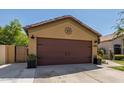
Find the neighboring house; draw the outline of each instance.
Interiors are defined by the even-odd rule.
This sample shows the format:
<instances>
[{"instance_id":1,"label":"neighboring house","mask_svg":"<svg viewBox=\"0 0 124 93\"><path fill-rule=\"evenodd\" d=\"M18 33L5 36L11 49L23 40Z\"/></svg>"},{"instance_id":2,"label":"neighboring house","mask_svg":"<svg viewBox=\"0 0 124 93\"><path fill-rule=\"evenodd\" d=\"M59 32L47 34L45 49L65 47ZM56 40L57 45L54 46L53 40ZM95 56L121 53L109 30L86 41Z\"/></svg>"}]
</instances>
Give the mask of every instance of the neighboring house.
<instances>
[{"instance_id":1,"label":"neighboring house","mask_svg":"<svg viewBox=\"0 0 124 93\"><path fill-rule=\"evenodd\" d=\"M93 61L94 56L98 55L97 54L97 47L99 40L100 34L88 26L81 22L77 19L72 16L61 16L63 17L59 17L45 21L38 23L30 25L28 25L25 27L24 28L29 37L29 54L35 54L37 57L37 64L40 65L45 65L62 64L68 64L87 63L92 63Z\"/></svg>"},{"instance_id":2,"label":"neighboring house","mask_svg":"<svg viewBox=\"0 0 124 93\"><path fill-rule=\"evenodd\" d=\"M123 48L124 44L123 46L124 42L124 37L122 36L121 36L117 38L115 38L115 33L111 34L101 37L100 40L99 48L103 48L106 52L107 55L110 49L114 54L124 54L124 49Z\"/></svg>"}]
</instances>

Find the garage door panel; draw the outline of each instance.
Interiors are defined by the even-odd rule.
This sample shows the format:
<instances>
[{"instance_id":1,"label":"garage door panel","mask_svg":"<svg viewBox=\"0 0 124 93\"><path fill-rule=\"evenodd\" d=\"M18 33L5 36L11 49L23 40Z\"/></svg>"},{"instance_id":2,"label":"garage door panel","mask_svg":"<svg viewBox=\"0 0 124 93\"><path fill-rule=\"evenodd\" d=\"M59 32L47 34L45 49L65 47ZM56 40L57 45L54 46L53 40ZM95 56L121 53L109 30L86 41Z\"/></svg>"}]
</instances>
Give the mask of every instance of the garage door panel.
<instances>
[{"instance_id":1,"label":"garage door panel","mask_svg":"<svg viewBox=\"0 0 124 93\"><path fill-rule=\"evenodd\" d=\"M43 65L53 65L66 64L75 64L86 63L90 63L90 58L89 60L85 59L83 59L84 61L83 63L82 60L75 60L77 61L73 60L74 61L70 60L72 61L68 60L65 60L65 59L57 61L57 59L53 60L54 59L50 60L42 59L44 60L40 60L38 63L38 64Z\"/></svg>"},{"instance_id":2,"label":"garage door panel","mask_svg":"<svg viewBox=\"0 0 124 93\"><path fill-rule=\"evenodd\" d=\"M90 57L91 59L91 51L90 53L91 49L87 48L77 48L79 47L75 48L77 49L73 48L68 51L70 51L69 55L72 57L81 58L85 58ZM72 50L74 51L71 51ZM88 50L88 51L87 52L87 50Z\"/></svg>"},{"instance_id":3,"label":"garage door panel","mask_svg":"<svg viewBox=\"0 0 124 93\"><path fill-rule=\"evenodd\" d=\"M69 42L63 41L61 39L59 43L58 40L54 39L55 40L50 39L52 40L48 39L44 39L46 40L40 40L40 42L38 42L38 46L39 45L45 46L43 45L48 46L59 46L64 44L64 45L68 43ZM62 43L60 42L62 41Z\"/></svg>"},{"instance_id":4,"label":"garage door panel","mask_svg":"<svg viewBox=\"0 0 124 93\"><path fill-rule=\"evenodd\" d=\"M46 65L59 64L64 64L68 63L67 64L70 62L67 63L67 60L62 58L49 58L49 61L48 58L44 58L40 60L39 60L38 64L44 65L48 64Z\"/></svg>"},{"instance_id":5,"label":"garage door panel","mask_svg":"<svg viewBox=\"0 0 124 93\"><path fill-rule=\"evenodd\" d=\"M38 51L38 53L39 51L38 56L47 57L61 57L65 56L65 53L61 50L56 50L50 49L52 50L49 49L47 50L42 50Z\"/></svg>"},{"instance_id":6,"label":"garage door panel","mask_svg":"<svg viewBox=\"0 0 124 93\"><path fill-rule=\"evenodd\" d=\"M87 41L75 40L68 40L64 39L66 40L60 39L45 39L41 38L43 39L38 38L38 41L41 41L36 43L39 45L40 45L44 46L42 45L49 46L49 45L53 46L57 45L58 46L64 45L69 46L74 45L85 46L92 46L90 41L85 42ZM72 42L71 43L71 41L72 41ZM76 43L76 41L77 41L77 42ZM83 42L83 43L82 44L82 42ZM81 45L79 45L79 44L80 44Z\"/></svg>"},{"instance_id":7,"label":"garage door panel","mask_svg":"<svg viewBox=\"0 0 124 93\"><path fill-rule=\"evenodd\" d=\"M72 62L77 62L75 61L79 62L83 63L81 62L86 63L90 63L91 62L91 58L79 58L71 57ZM70 60L70 62L71 62L71 61Z\"/></svg>"}]
</instances>

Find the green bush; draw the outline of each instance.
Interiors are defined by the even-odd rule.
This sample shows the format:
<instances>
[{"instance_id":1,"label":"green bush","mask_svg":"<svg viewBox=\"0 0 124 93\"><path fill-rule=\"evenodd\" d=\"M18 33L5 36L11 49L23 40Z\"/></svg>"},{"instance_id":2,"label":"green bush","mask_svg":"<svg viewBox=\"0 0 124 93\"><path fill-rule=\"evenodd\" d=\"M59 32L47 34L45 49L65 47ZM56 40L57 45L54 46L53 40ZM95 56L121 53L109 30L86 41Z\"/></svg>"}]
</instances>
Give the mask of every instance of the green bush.
<instances>
[{"instance_id":1,"label":"green bush","mask_svg":"<svg viewBox=\"0 0 124 93\"><path fill-rule=\"evenodd\" d=\"M116 60L120 60L124 59L124 55L115 55L114 58Z\"/></svg>"},{"instance_id":2,"label":"green bush","mask_svg":"<svg viewBox=\"0 0 124 93\"><path fill-rule=\"evenodd\" d=\"M98 57L99 55L102 59L104 55L104 50L100 48L100 49L97 50Z\"/></svg>"},{"instance_id":3,"label":"green bush","mask_svg":"<svg viewBox=\"0 0 124 93\"><path fill-rule=\"evenodd\" d=\"M33 54L29 54L27 59L29 60L27 61L35 61L36 60L36 56Z\"/></svg>"}]
</instances>

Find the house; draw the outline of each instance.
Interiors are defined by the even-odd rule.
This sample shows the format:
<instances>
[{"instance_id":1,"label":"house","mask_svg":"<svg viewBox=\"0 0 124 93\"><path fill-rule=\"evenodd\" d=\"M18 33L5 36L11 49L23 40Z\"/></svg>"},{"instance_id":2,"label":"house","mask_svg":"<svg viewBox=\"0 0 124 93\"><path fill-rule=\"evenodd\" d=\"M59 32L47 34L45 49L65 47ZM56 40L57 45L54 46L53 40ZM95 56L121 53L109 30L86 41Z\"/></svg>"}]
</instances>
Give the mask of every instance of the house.
<instances>
[{"instance_id":1,"label":"house","mask_svg":"<svg viewBox=\"0 0 124 93\"><path fill-rule=\"evenodd\" d=\"M63 64L69 64L88 63L92 63L93 61L94 56L98 55L97 54L97 46L99 41L99 37L102 35L100 34L91 28L74 17L72 16L66 15L68 16L63 16L48 20L34 24L28 25L24 27L25 30L28 35L29 39L29 45L28 50L29 54L35 54L37 57L37 64L40 65L46 65Z\"/></svg>"},{"instance_id":2,"label":"house","mask_svg":"<svg viewBox=\"0 0 124 93\"><path fill-rule=\"evenodd\" d=\"M123 36L117 37L116 39L115 34L116 33L112 33L112 34L107 35L100 38L100 41L99 48L103 48L105 51L107 55L110 49L114 54L124 54L124 49L123 48L124 44L124 40Z\"/></svg>"}]
</instances>

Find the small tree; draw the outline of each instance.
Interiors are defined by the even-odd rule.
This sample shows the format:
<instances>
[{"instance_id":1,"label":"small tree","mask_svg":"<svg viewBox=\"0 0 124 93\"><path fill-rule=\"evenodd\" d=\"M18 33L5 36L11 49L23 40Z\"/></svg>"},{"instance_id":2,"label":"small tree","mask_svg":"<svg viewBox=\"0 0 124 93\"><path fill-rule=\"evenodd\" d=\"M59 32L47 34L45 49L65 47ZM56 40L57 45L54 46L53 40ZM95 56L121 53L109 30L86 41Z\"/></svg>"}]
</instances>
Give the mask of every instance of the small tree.
<instances>
[{"instance_id":1,"label":"small tree","mask_svg":"<svg viewBox=\"0 0 124 93\"><path fill-rule=\"evenodd\" d=\"M24 32L24 30L23 30L21 25L17 19L16 19L12 21L7 25L3 27L0 27L0 44L11 45L11 44L18 45L27 45L28 44L28 40L27 36Z\"/></svg>"},{"instance_id":2,"label":"small tree","mask_svg":"<svg viewBox=\"0 0 124 93\"><path fill-rule=\"evenodd\" d=\"M100 56L102 59L104 55L104 50L101 48L99 48L97 52L98 56Z\"/></svg>"},{"instance_id":3,"label":"small tree","mask_svg":"<svg viewBox=\"0 0 124 93\"><path fill-rule=\"evenodd\" d=\"M23 45L27 46L28 44L28 38L26 34L21 32L20 32L19 36L16 37L15 44L18 45Z\"/></svg>"},{"instance_id":4,"label":"small tree","mask_svg":"<svg viewBox=\"0 0 124 93\"><path fill-rule=\"evenodd\" d=\"M124 9L121 13L120 11L120 17L117 22L115 28L116 31L114 37L112 38L116 38L123 35L124 33Z\"/></svg>"},{"instance_id":5,"label":"small tree","mask_svg":"<svg viewBox=\"0 0 124 93\"><path fill-rule=\"evenodd\" d=\"M124 9L121 13L120 11L120 17L117 22L115 27L116 31L114 34L114 37L112 38L117 38L121 36L122 36L123 40L123 45L122 43L123 46L122 47L124 50Z\"/></svg>"},{"instance_id":6,"label":"small tree","mask_svg":"<svg viewBox=\"0 0 124 93\"><path fill-rule=\"evenodd\" d=\"M112 60L113 60L114 55L112 51L113 50L109 50L109 54L108 52L109 55L109 59Z\"/></svg>"}]
</instances>

